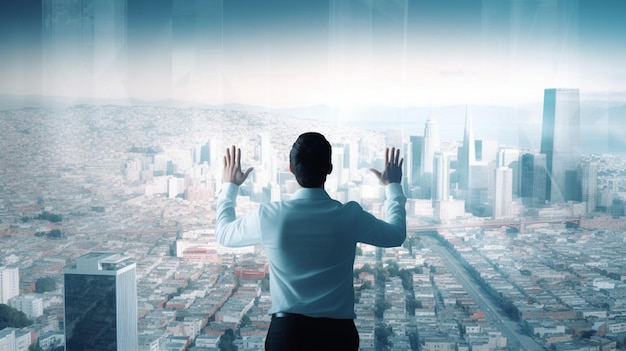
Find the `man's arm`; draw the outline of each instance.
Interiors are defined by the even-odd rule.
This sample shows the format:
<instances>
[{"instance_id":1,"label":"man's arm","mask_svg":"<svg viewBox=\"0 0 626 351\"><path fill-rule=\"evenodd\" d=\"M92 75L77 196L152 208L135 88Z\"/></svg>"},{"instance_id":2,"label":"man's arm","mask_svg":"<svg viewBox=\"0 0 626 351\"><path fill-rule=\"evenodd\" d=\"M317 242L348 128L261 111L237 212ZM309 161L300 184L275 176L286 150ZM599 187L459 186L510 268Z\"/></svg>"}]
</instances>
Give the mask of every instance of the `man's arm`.
<instances>
[{"instance_id":1,"label":"man's arm","mask_svg":"<svg viewBox=\"0 0 626 351\"><path fill-rule=\"evenodd\" d=\"M366 218L360 221L361 229L359 229L362 242L377 246L388 247L398 246L402 244L406 237L406 211L405 207L406 199L401 188L403 158L399 158L399 150L387 148L385 152L385 164L382 172L372 168L371 170L385 187L385 221L378 220L372 215L368 213L363 214Z\"/></svg>"},{"instance_id":2,"label":"man's arm","mask_svg":"<svg viewBox=\"0 0 626 351\"><path fill-rule=\"evenodd\" d=\"M253 168L249 168L244 172L241 171L241 162L240 164L241 151L232 146L232 151L228 148L224 157L223 185L221 191L218 197L216 225L216 240L224 246L237 247L253 245L260 243L261 238L258 211L249 214L240 218L236 218L235 208L236 206L236 199L240 185L246 180Z\"/></svg>"}]
</instances>

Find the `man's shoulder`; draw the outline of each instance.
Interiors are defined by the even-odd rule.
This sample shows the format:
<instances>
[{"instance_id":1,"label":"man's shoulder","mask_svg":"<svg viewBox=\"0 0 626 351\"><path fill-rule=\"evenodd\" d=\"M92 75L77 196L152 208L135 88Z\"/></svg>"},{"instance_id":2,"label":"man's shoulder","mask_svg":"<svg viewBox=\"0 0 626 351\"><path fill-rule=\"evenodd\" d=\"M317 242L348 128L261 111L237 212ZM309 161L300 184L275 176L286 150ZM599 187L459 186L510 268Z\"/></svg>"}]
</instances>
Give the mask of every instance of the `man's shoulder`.
<instances>
[{"instance_id":1,"label":"man's shoulder","mask_svg":"<svg viewBox=\"0 0 626 351\"><path fill-rule=\"evenodd\" d=\"M352 209L364 210L362 205L359 202L355 201L349 201L344 203L343 202L342 206L349 209Z\"/></svg>"}]
</instances>

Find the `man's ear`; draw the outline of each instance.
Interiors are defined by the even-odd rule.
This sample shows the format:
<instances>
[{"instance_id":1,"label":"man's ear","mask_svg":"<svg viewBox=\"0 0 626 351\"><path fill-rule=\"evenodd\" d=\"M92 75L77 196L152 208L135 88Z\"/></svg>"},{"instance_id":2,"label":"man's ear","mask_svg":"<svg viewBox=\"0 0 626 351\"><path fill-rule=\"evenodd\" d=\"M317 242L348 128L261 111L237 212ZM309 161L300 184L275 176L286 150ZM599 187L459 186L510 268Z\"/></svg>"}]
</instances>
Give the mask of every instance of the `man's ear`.
<instances>
[{"instance_id":1,"label":"man's ear","mask_svg":"<svg viewBox=\"0 0 626 351\"><path fill-rule=\"evenodd\" d=\"M331 163L328 171L327 174L331 174L333 169L333 165Z\"/></svg>"},{"instance_id":2,"label":"man's ear","mask_svg":"<svg viewBox=\"0 0 626 351\"><path fill-rule=\"evenodd\" d=\"M295 174L293 170L292 164L290 162L289 164L289 170L292 174L296 175Z\"/></svg>"}]
</instances>

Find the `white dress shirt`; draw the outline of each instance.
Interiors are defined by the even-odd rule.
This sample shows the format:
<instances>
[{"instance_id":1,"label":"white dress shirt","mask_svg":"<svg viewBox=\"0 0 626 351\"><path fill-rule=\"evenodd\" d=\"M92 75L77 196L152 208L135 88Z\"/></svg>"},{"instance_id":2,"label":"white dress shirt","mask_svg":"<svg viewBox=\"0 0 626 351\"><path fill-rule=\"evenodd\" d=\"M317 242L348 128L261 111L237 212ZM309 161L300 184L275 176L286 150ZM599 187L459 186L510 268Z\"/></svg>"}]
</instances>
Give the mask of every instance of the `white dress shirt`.
<instances>
[{"instance_id":1,"label":"white dress shirt","mask_svg":"<svg viewBox=\"0 0 626 351\"><path fill-rule=\"evenodd\" d=\"M406 237L406 224L405 197L399 183L392 183L386 186L386 221L378 219L366 211L356 202L341 203L331 198L323 188L300 188L290 200L261 204L258 210L236 219L235 213L236 199L239 187L231 183L225 183L218 197L216 233L217 241L225 246L236 247L263 244L269 259L271 307L268 313L285 312L296 313L314 317L345 319L355 319L354 304L353 269L357 242L383 247L401 246Z\"/></svg>"}]
</instances>

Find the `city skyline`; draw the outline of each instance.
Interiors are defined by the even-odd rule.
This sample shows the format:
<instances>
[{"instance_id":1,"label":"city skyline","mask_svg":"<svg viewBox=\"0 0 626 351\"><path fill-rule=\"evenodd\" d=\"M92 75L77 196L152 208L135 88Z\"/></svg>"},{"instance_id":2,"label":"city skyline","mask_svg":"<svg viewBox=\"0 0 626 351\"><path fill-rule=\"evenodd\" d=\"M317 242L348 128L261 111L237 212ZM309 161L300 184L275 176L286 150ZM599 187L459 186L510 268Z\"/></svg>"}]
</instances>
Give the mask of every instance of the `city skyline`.
<instances>
[{"instance_id":1,"label":"city skyline","mask_svg":"<svg viewBox=\"0 0 626 351\"><path fill-rule=\"evenodd\" d=\"M20 268L20 293L32 291L40 277L50 277L58 282L54 291L38 295L46 306L42 317L30 328L41 345L62 344L63 327L73 326L72 317L95 318L80 324L80 335L107 330L100 321L101 313L86 317L82 311L63 317L63 291L80 308L79 297L95 291L65 279L73 261L81 268L80 256L93 251L122 252L137 262L137 317L139 340L140 350L165 348L168 343L214 345L227 328L242 331L237 340L240 350L259 350L267 326L268 292L263 290L266 257L254 247L245 252L226 251L214 241L214 201L220 182L219 156L227 143L233 140L242 148L242 161L260 171L264 166L271 174L251 179L242 188L237 213L252 211L261 201L287 197L296 189L293 177L287 177L287 151L298 133L317 128L333 142L335 172L329 176L329 194L341 201L359 201L375 215L381 215L382 189L366 166L380 167L386 143L407 142L399 131L379 132L264 113L202 109L125 106L78 106L55 109L20 109L0 112L4 127L0 129L3 151L0 155L0 187L6 195L0 198L0 222L3 262ZM492 189L476 181L476 215L467 211L455 185L459 179L448 172L455 168L454 153L460 143L444 140L432 173L437 173L431 199L409 196L407 210L411 239L401 248L384 250L382 262L392 261L408 273L415 289L412 293L398 276L388 276L383 297L391 302L381 321L394 329L393 344L399 348L413 341L434 347L443 331L451 347L481 343L485 346L493 341L513 349L536 350L550 343L597 343L580 334L570 334L566 340L555 341L551 334L586 323L583 331L606 337L601 343L623 345L616 333L626 330L626 316L623 310L623 247L614 243L624 241L624 199L626 158L608 155L583 155L583 159L597 168L581 169L583 192L598 199L594 211L590 203L548 204L533 199L527 207L514 195L513 182L516 172L505 169ZM490 175L486 167L511 166L524 150L494 147L495 143L476 137L473 174ZM378 289L364 289L355 308L364 345L375 345L376 319L372 307L383 302ZM375 250L363 244L354 268L377 264ZM557 326L548 332L535 325L539 315ZM530 182L546 184L539 167L533 167ZM376 280L365 271L355 278L355 286ZM2 334L17 344L17 331L7 328ZM352 174L352 151L357 149L357 174ZM591 328L600 319L606 326L606 333ZM408 307L412 300L421 304L413 316ZM102 312L111 312L110 303L98 304ZM416 145L423 146L424 138L416 134ZM245 327L244 314L255 322ZM491 216L485 205L498 207ZM442 329L432 328L434 320L443 325ZM560 262L573 271L549 263ZM20 304L25 312L31 305ZM512 318L506 310L516 311Z\"/></svg>"},{"instance_id":2,"label":"city skyline","mask_svg":"<svg viewBox=\"0 0 626 351\"><path fill-rule=\"evenodd\" d=\"M615 0L589 1L546 0L520 1L471 1L449 0L435 3L404 0L372 3L365 1L339 1L302 4L276 0L259 3L242 0L230 1L170 1L117 0L104 3L45 0L2 1L0 47L5 54L0 71L5 78L0 85L0 94L60 96L80 98L161 100L174 99L213 104L236 103L281 108L326 104L348 111L365 104L400 106L437 106L453 104L499 104L517 106L540 101L542 88L580 88L584 98L611 104L626 101L626 69L619 63L626 47L620 36L626 29L618 14L626 10L623 2Z\"/></svg>"}]
</instances>

